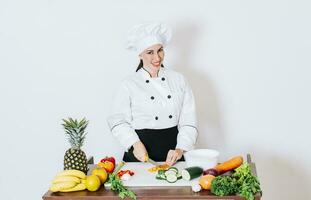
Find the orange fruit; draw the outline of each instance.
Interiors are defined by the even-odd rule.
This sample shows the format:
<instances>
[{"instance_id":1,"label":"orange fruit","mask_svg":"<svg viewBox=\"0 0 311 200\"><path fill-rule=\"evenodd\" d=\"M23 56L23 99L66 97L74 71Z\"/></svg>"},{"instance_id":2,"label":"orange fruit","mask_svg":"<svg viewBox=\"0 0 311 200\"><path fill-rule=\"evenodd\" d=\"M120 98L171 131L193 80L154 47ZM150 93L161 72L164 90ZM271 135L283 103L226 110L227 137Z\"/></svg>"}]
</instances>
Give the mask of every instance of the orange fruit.
<instances>
[{"instance_id":1,"label":"orange fruit","mask_svg":"<svg viewBox=\"0 0 311 200\"><path fill-rule=\"evenodd\" d=\"M115 167L113 163L109 161L105 161L104 163L104 167L105 169L108 173L112 173Z\"/></svg>"},{"instance_id":2,"label":"orange fruit","mask_svg":"<svg viewBox=\"0 0 311 200\"><path fill-rule=\"evenodd\" d=\"M104 161L106 162L101 162L97 164L98 167L103 168L105 169L107 173L112 173L115 167L113 163L109 161Z\"/></svg>"},{"instance_id":3,"label":"orange fruit","mask_svg":"<svg viewBox=\"0 0 311 200\"><path fill-rule=\"evenodd\" d=\"M202 176L199 180L199 183L202 188L202 189L209 190L211 189L211 184L213 180L215 177L216 176L210 175L206 175Z\"/></svg>"},{"instance_id":4,"label":"orange fruit","mask_svg":"<svg viewBox=\"0 0 311 200\"><path fill-rule=\"evenodd\" d=\"M102 168L104 168L105 164L103 162L99 162L97 165L97 167Z\"/></svg>"},{"instance_id":5,"label":"orange fruit","mask_svg":"<svg viewBox=\"0 0 311 200\"><path fill-rule=\"evenodd\" d=\"M98 168L98 167L92 170L92 175L94 175L98 176L101 182L101 184L105 183L105 180L106 182L108 176L106 170L103 168Z\"/></svg>"},{"instance_id":6,"label":"orange fruit","mask_svg":"<svg viewBox=\"0 0 311 200\"><path fill-rule=\"evenodd\" d=\"M98 176L94 175L89 175L91 176L87 176L85 184L87 189L90 191L97 191L99 188L101 184L100 179Z\"/></svg>"}]
</instances>

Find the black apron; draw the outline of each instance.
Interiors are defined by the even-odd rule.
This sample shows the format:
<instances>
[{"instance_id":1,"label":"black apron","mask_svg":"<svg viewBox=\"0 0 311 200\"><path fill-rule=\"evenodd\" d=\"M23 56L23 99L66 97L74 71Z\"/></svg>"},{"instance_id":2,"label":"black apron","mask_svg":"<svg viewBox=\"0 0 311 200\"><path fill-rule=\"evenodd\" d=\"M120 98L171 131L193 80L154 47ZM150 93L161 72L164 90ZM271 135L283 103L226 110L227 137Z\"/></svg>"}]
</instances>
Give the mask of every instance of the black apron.
<instances>
[{"instance_id":1,"label":"black apron","mask_svg":"<svg viewBox=\"0 0 311 200\"><path fill-rule=\"evenodd\" d=\"M166 161L167 154L169 150L174 150L176 146L177 142L178 129L177 126L165 129L147 129L135 130L142 143L143 143L148 153L149 157L150 158L155 161ZM131 147L131 149L127 152L125 152L123 157L123 161L128 162L139 162L141 161L137 160L133 153L133 147ZM184 161L184 160L183 156L179 161Z\"/></svg>"}]
</instances>

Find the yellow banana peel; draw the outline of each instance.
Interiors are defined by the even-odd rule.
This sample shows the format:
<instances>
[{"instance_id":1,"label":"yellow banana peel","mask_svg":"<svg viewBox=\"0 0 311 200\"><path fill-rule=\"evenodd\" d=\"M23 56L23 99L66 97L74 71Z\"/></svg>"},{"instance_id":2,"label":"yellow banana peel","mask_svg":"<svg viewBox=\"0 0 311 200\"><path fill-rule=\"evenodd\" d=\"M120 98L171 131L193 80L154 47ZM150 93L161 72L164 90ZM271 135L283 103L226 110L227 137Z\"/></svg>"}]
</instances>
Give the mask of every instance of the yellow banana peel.
<instances>
[{"instance_id":1,"label":"yellow banana peel","mask_svg":"<svg viewBox=\"0 0 311 200\"><path fill-rule=\"evenodd\" d=\"M72 188L76 186L77 184L77 183L73 181L68 181L70 182L63 182L52 184L52 187L51 185L50 190L53 192L57 192L61 190L64 190Z\"/></svg>"},{"instance_id":2,"label":"yellow banana peel","mask_svg":"<svg viewBox=\"0 0 311 200\"><path fill-rule=\"evenodd\" d=\"M74 176L81 179L86 179L86 174L84 172L77 170L65 170L56 175L59 176Z\"/></svg>"},{"instance_id":3,"label":"yellow banana peel","mask_svg":"<svg viewBox=\"0 0 311 200\"><path fill-rule=\"evenodd\" d=\"M52 182L53 184L63 182L69 182L73 181L77 183L80 183L81 181L81 179L75 176L57 176Z\"/></svg>"},{"instance_id":4,"label":"yellow banana peel","mask_svg":"<svg viewBox=\"0 0 311 200\"><path fill-rule=\"evenodd\" d=\"M78 184L74 187L73 188L60 190L60 192L69 192L78 191L85 190L86 189L86 185L82 183Z\"/></svg>"}]
</instances>

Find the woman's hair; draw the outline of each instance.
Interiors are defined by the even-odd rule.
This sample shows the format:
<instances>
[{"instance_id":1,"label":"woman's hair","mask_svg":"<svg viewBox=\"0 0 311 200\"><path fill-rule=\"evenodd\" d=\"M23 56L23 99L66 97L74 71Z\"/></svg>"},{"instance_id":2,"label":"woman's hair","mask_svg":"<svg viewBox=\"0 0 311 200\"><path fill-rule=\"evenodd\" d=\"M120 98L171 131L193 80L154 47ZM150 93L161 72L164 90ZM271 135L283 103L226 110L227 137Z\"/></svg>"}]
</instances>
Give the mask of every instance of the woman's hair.
<instances>
[{"instance_id":1,"label":"woman's hair","mask_svg":"<svg viewBox=\"0 0 311 200\"><path fill-rule=\"evenodd\" d=\"M140 62L136 70L136 72L143 67L143 61L141 59ZM164 68L164 65L162 63L161 66L162 67Z\"/></svg>"}]
</instances>

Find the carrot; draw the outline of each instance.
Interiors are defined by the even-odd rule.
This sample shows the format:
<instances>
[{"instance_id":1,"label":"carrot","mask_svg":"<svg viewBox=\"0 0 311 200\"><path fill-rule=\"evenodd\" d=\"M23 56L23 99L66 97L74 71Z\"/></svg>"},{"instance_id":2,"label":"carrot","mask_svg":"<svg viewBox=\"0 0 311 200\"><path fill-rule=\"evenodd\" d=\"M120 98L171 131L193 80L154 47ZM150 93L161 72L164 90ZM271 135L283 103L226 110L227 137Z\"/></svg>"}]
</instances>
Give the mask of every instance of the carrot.
<instances>
[{"instance_id":1,"label":"carrot","mask_svg":"<svg viewBox=\"0 0 311 200\"><path fill-rule=\"evenodd\" d=\"M232 158L231 159L224 162L214 167L218 172L219 174L223 174L224 173L232 170L235 169L243 164L243 157L241 156L237 156Z\"/></svg>"}]
</instances>

